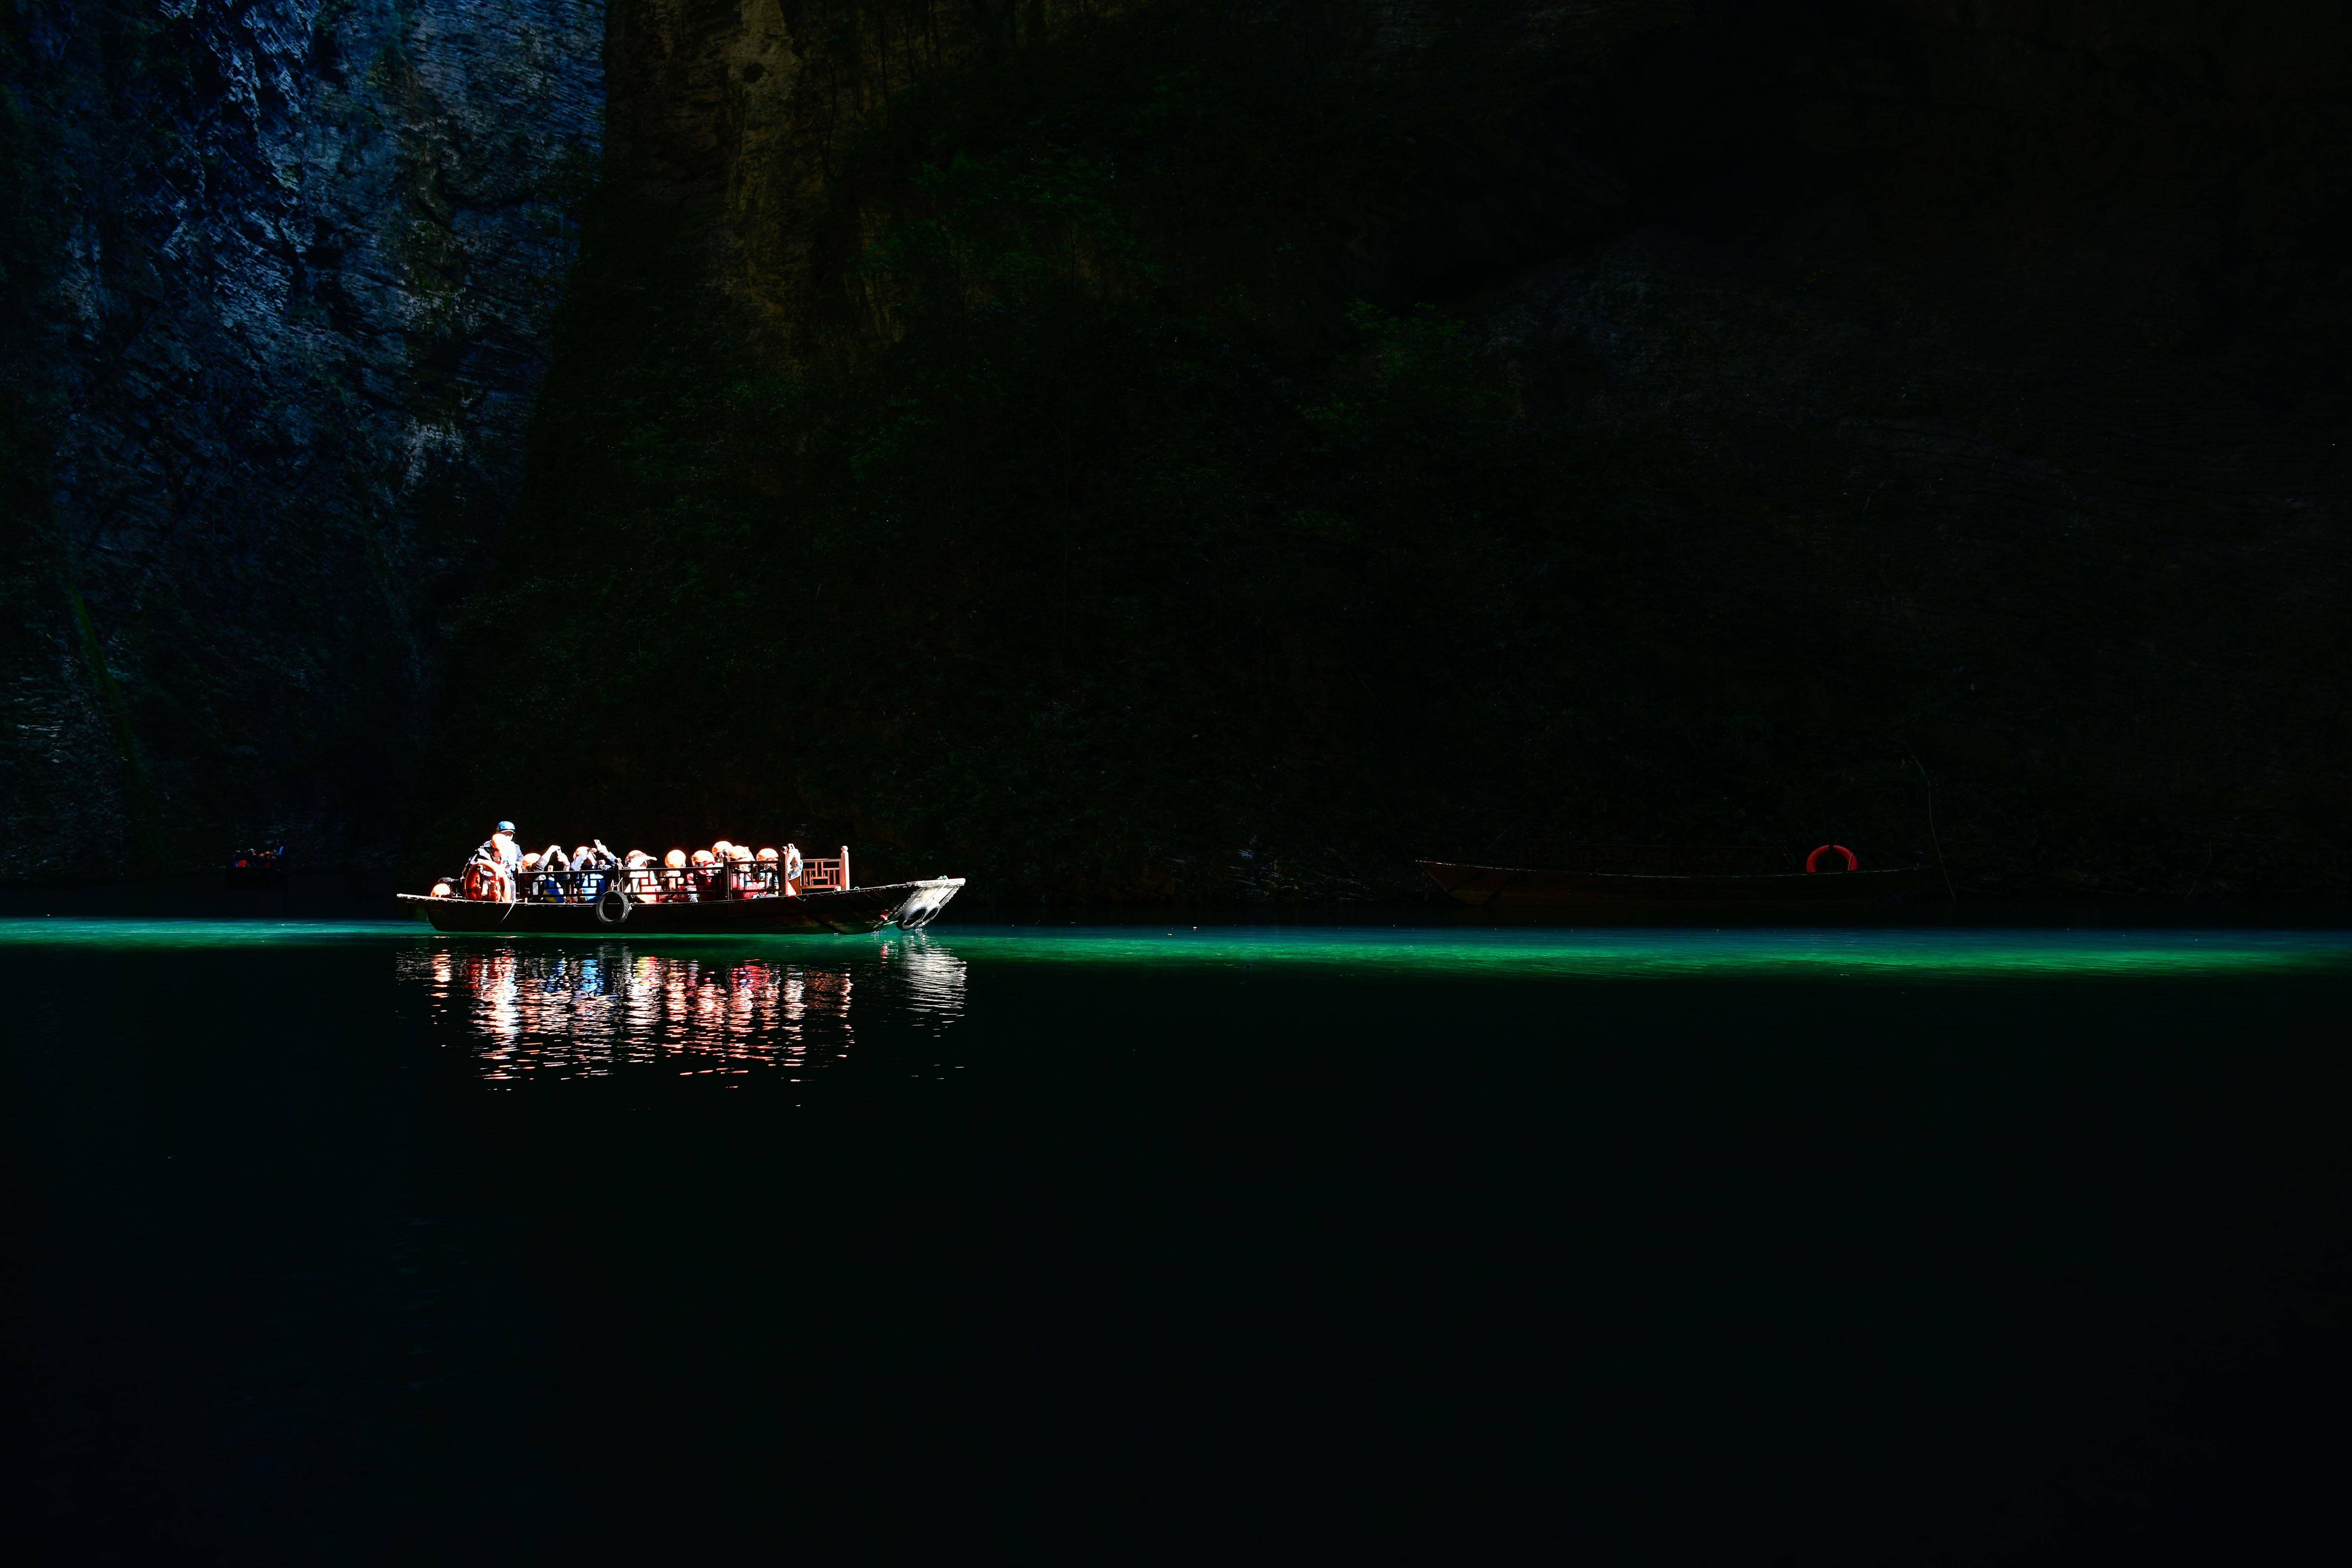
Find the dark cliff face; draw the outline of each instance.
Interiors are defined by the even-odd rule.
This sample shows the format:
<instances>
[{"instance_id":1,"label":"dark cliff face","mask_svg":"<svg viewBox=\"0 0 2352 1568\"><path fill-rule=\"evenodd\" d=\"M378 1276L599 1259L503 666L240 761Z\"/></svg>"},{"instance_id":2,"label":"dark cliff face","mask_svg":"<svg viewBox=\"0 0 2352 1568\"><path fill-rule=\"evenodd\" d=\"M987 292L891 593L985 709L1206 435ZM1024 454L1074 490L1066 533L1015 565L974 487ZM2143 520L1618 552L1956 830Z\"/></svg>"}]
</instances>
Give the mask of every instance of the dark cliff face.
<instances>
[{"instance_id":1,"label":"dark cliff face","mask_svg":"<svg viewBox=\"0 0 2352 1568\"><path fill-rule=\"evenodd\" d=\"M17 1L6 19L9 209L5 363L11 447L7 736L0 742L0 875L21 879L216 863L235 842L285 839L311 859L381 863L395 843L437 672L442 625L512 502L551 313L576 247L575 214L602 152L602 0L361 0Z\"/></svg>"},{"instance_id":2,"label":"dark cliff face","mask_svg":"<svg viewBox=\"0 0 2352 1568\"><path fill-rule=\"evenodd\" d=\"M407 804L417 869L510 814L565 835L852 837L873 870L959 868L1027 892L1307 892L1406 885L1405 855L1476 850L1522 830L1597 838L1856 843L1876 862L1929 854L1927 778L1958 881L2007 890L2341 887L2347 874L2345 627L2347 26L2331 5L1853 3L1079 7L885 0L615 0L603 20L611 142L567 305L547 327L597 110L596 12L538 5L180 15L73 32L21 8L15 72L53 104L7 132L55 192L51 273L8 327L13 442L31 431L55 507L21 543L7 779L12 875L286 829L338 856L381 854ZM518 516L487 582L471 576L512 492L544 329L554 346ZM439 689L431 766L410 769Z\"/></svg>"},{"instance_id":3,"label":"dark cliff face","mask_svg":"<svg viewBox=\"0 0 2352 1568\"><path fill-rule=\"evenodd\" d=\"M2151 892L2346 885L2352 518L2345 268L2352 251L2351 26L2338 9L2295 5L1953 7L1919 5L1831 11L1753 106L1755 145L1656 199L1605 241L1498 280L1470 306L1522 358L1553 405L1677 455L1642 484L1643 500L1745 572L1687 574L1679 709L1696 721L1656 787L1706 778L1748 802L1824 761L1818 798L1833 800L1917 757L1944 787L1946 845L1978 887Z\"/></svg>"},{"instance_id":4,"label":"dark cliff face","mask_svg":"<svg viewBox=\"0 0 2352 1568\"><path fill-rule=\"evenodd\" d=\"M1878 862L1931 855L1928 779L1958 882L2020 891L2341 887L2346 872L2344 336L2346 26L2326 6L1845 5L1266 8L740 7L644 0L614 10L615 183L556 380L512 568L564 600L641 608L625 643L481 618L455 700L477 729L500 706L707 715L724 742L556 739L528 754L467 755L451 730L437 842L493 810L644 834L854 835L884 868L960 868L1031 892L1326 891L1396 884L1406 854L1475 852L1522 830L1603 838L1856 843Z\"/></svg>"}]
</instances>

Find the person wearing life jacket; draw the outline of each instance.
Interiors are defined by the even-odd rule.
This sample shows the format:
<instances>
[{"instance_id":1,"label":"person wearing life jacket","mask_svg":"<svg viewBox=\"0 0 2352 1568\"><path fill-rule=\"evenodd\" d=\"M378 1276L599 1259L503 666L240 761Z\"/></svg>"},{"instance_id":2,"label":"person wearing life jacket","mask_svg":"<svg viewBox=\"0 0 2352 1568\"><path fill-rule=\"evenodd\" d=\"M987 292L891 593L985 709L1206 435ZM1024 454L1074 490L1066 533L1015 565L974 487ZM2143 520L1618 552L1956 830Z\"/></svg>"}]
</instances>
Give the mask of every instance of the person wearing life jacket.
<instances>
[{"instance_id":1,"label":"person wearing life jacket","mask_svg":"<svg viewBox=\"0 0 2352 1568\"><path fill-rule=\"evenodd\" d=\"M498 822L492 836L474 852L474 858L487 860L509 871L519 869L522 853L515 840L515 826L510 820Z\"/></svg>"},{"instance_id":2,"label":"person wearing life jacket","mask_svg":"<svg viewBox=\"0 0 2352 1568\"><path fill-rule=\"evenodd\" d=\"M719 873L716 855L710 849L698 849L691 857L692 871L691 875L696 899L699 900L709 900L718 896Z\"/></svg>"},{"instance_id":3,"label":"person wearing life jacket","mask_svg":"<svg viewBox=\"0 0 2352 1568\"><path fill-rule=\"evenodd\" d=\"M664 857L661 880L666 898L670 901L688 901L692 896L687 874L688 858L683 849L674 848Z\"/></svg>"},{"instance_id":4,"label":"person wearing life jacket","mask_svg":"<svg viewBox=\"0 0 2352 1568\"><path fill-rule=\"evenodd\" d=\"M467 897L473 899L494 899L509 903L515 901L522 857L514 837L515 824L503 820L498 823L490 837L477 848L469 861L466 879Z\"/></svg>"}]
</instances>

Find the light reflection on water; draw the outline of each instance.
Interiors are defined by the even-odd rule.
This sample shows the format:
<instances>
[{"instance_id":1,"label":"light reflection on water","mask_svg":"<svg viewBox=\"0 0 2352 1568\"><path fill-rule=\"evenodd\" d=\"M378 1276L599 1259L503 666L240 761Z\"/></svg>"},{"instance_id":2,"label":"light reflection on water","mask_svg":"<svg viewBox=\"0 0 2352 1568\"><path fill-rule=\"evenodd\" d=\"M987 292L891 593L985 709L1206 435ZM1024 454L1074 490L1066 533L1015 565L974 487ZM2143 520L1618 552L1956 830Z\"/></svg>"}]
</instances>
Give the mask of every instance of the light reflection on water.
<instances>
[{"instance_id":1,"label":"light reflection on water","mask_svg":"<svg viewBox=\"0 0 2352 1568\"><path fill-rule=\"evenodd\" d=\"M659 1068L683 1076L737 1075L772 1069L794 1079L824 1068L852 1049L861 1016L942 1027L962 1016L966 981L964 960L921 939L901 939L853 957L815 963L709 952L650 952L618 942L593 947L437 945L404 952L397 958L403 978L422 986L436 1021L457 1026L470 1041L485 1080L509 1081L537 1077L600 1078L627 1068Z\"/></svg>"}]
</instances>

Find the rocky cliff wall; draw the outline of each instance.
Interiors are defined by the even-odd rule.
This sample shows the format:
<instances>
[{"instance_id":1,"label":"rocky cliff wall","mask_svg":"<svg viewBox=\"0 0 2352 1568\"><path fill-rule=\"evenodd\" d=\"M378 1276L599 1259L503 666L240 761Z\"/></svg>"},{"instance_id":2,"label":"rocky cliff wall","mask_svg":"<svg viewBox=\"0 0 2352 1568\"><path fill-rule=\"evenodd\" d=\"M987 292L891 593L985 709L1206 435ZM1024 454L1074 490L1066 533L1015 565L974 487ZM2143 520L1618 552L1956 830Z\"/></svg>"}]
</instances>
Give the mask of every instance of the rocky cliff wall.
<instances>
[{"instance_id":1,"label":"rocky cliff wall","mask_svg":"<svg viewBox=\"0 0 2352 1568\"><path fill-rule=\"evenodd\" d=\"M1377 886L1410 851L1450 852L1523 825L1633 839L1864 835L1888 856L1925 852L1923 777L1935 775L1960 880L1987 889L2340 886L2346 867L2347 287L2347 17L2315 0L1822 0L1284 5L672 0L297 7L20 0L8 13L6 427L15 510L0 779L9 876L205 859L236 837L285 835L335 859L387 854L438 691L448 699L423 812L437 855L486 813L575 816L584 830L838 834L1037 892ZM583 736L583 712L672 712L690 701L740 726L724 748ZM488 567L530 426L533 471L503 566ZM609 100L604 194L582 207Z\"/></svg>"},{"instance_id":2,"label":"rocky cliff wall","mask_svg":"<svg viewBox=\"0 0 2352 1568\"><path fill-rule=\"evenodd\" d=\"M608 660L558 630L484 625L453 700L727 713L729 745L551 747L440 773L443 840L492 810L685 836L722 826L877 845L869 866L957 865L1003 890L1113 894L1409 887L1406 853L1461 854L1522 829L1633 841L1856 838L1879 861L1930 856L1928 779L1959 885L2020 892L2342 887L2347 875L2345 323L2348 121L2341 8L2301 4L1846 4L1055 8L631 0L614 10L615 189L635 205L599 249L597 309L550 383L550 463L520 521L515 570L583 601L630 590L667 605L660 634Z\"/></svg>"},{"instance_id":3,"label":"rocky cliff wall","mask_svg":"<svg viewBox=\"0 0 2352 1568\"><path fill-rule=\"evenodd\" d=\"M1724 582L1691 563L1658 659L1691 661L1675 707L1699 728L1647 763L1657 792L1704 786L1748 801L1809 765L1824 799L1865 770L1874 743L1898 773L1924 761L1942 784L1946 846L1974 886L2154 892L2347 885L2352 590L2352 381L2347 374L2346 256L2352 255L2352 100L2347 94L2347 16L2336 6L1919 5L1822 11L1804 49L1780 53L1767 92L1742 89L1749 143L1703 177L1655 192L1614 235L1496 279L1467 302L1560 419L1593 422L1658 453L1633 504L1695 533L1713 516L1752 541L1780 540L1780 566ZM1704 629L1745 618L1757 635L1732 638Z\"/></svg>"},{"instance_id":4,"label":"rocky cliff wall","mask_svg":"<svg viewBox=\"0 0 2352 1568\"><path fill-rule=\"evenodd\" d=\"M444 618L478 571L513 498L552 313L576 248L576 216L602 153L603 0L12 0L5 56L9 202L5 360L12 452L7 732L0 744L0 875L19 879L216 862L236 842L284 839L311 860L373 864L391 854L433 696Z\"/></svg>"}]
</instances>

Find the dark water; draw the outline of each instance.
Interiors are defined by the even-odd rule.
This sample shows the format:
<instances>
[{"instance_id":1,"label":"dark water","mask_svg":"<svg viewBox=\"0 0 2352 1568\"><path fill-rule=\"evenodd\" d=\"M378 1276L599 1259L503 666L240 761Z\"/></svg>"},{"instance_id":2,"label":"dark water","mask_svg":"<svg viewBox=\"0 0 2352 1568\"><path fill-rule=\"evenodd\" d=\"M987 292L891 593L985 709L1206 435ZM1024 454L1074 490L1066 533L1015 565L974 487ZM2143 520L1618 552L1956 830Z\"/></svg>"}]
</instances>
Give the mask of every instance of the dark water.
<instances>
[{"instance_id":1,"label":"dark water","mask_svg":"<svg viewBox=\"0 0 2352 1568\"><path fill-rule=\"evenodd\" d=\"M1346 1558L1742 1563L2278 1557L2338 1540L2352 1273L2350 938L2331 932L1480 932L940 929L928 937L727 943L440 940L414 928L0 921L9 1142L5 1515L53 1561L223 1563L839 1560L917 1549L953 1560Z\"/></svg>"}]
</instances>

